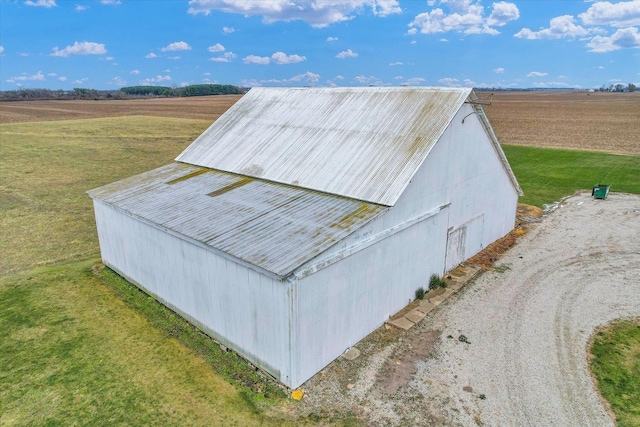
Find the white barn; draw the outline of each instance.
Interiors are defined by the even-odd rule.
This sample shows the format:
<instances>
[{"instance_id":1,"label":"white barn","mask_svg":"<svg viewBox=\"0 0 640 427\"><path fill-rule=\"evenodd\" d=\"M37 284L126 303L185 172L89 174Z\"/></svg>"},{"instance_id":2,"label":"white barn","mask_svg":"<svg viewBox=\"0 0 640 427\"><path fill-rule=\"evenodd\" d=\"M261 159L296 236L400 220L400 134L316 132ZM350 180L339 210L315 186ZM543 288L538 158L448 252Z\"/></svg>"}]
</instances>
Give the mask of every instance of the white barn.
<instances>
[{"instance_id":1,"label":"white barn","mask_svg":"<svg viewBox=\"0 0 640 427\"><path fill-rule=\"evenodd\" d=\"M414 298L417 287L426 287L430 274L443 274L513 229L520 187L472 89L458 88L253 88L168 165L88 192L93 199L102 257L105 264L289 387L297 387L382 324Z\"/></svg>"}]
</instances>

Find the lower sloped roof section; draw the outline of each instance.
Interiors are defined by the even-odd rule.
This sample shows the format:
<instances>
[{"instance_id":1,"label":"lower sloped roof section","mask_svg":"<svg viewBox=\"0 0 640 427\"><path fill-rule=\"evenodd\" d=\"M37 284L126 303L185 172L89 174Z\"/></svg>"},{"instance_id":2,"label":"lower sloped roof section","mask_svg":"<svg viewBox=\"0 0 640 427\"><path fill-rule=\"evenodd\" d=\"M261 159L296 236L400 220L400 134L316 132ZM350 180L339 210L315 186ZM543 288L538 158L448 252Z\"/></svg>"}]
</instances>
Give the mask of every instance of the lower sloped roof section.
<instances>
[{"instance_id":1,"label":"lower sloped roof section","mask_svg":"<svg viewBox=\"0 0 640 427\"><path fill-rule=\"evenodd\" d=\"M297 268L388 209L384 206L299 188L274 183L216 170L176 162L169 165L89 191L89 195L131 215L190 238L283 278L288 276Z\"/></svg>"}]
</instances>

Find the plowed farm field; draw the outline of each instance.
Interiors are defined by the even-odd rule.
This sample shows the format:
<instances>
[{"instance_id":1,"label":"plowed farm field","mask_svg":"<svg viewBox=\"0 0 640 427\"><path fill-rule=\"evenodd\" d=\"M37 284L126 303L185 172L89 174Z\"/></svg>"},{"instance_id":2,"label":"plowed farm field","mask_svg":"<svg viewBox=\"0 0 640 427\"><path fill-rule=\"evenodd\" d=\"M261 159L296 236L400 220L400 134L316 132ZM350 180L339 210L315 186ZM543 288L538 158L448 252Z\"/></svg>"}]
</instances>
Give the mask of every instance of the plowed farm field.
<instances>
[{"instance_id":1,"label":"plowed farm field","mask_svg":"<svg viewBox=\"0 0 640 427\"><path fill-rule=\"evenodd\" d=\"M193 119L215 120L240 98L240 95L221 95L204 97L140 99L130 100L54 100L32 101L12 101L0 103L0 124L6 123L51 121L138 115Z\"/></svg>"},{"instance_id":2,"label":"plowed farm field","mask_svg":"<svg viewBox=\"0 0 640 427\"><path fill-rule=\"evenodd\" d=\"M573 149L591 151L602 151L619 154L640 155L640 92L628 93L588 93L584 91L558 92L554 91L514 92L495 92L490 106L483 107L501 144ZM482 97L489 95L480 93Z\"/></svg>"},{"instance_id":3,"label":"plowed farm field","mask_svg":"<svg viewBox=\"0 0 640 427\"><path fill-rule=\"evenodd\" d=\"M507 145L517 145L564 148L593 151L603 151L620 154L640 155L640 92L630 93L588 93L584 91L531 91L494 92L490 106L485 106L485 111L501 143ZM95 101L85 100L48 101L17 101L0 103L0 123L47 121L136 115L215 120L239 99L240 95L224 95L222 96ZM489 93L479 93L484 99Z\"/></svg>"}]
</instances>

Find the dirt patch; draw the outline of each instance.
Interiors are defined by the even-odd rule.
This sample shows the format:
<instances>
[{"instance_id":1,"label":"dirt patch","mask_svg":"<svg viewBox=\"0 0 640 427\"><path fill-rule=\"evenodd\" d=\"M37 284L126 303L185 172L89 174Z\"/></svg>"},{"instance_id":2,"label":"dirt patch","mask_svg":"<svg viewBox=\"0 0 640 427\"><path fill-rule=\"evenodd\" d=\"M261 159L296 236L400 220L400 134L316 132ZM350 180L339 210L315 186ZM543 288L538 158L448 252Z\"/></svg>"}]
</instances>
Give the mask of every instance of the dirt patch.
<instances>
[{"instance_id":1,"label":"dirt patch","mask_svg":"<svg viewBox=\"0 0 640 427\"><path fill-rule=\"evenodd\" d=\"M382 393L391 394L395 394L400 388L408 383L417 370L415 363L433 355L435 351L435 344L440 337L441 332L434 330L421 330L411 341L397 347L392 357L386 361L378 374L376 386Z\"/></svg>"}]
</instances>

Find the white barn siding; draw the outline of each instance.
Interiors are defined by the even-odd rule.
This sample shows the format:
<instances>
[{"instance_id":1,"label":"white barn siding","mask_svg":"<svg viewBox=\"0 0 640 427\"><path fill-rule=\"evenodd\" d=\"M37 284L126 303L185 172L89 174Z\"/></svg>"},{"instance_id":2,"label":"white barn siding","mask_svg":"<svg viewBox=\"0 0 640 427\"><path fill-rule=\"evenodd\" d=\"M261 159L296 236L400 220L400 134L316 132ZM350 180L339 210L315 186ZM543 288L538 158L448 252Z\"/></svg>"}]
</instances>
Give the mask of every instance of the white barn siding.
<instances>
[{"instance_id":1,"label":"white barn siding","mask_svg":"<svg viewBox=\"0 0 640 427\"><path fill-rule=\"evenodd\" d=\"M290 384L290 325L292 318L289 289L292 283L278 281L197 245L143 222L94 199L95 214L103 262L108 266L198 326L203 330L286 384Z\"/></svg>"},{"instance_id":2,"label":"white barn siding","mask_svg":"<svg viewBox=\"0 0 640 427\"><path fill-rule=\"evenodd\" d=\"M447 230L447 208L435 215L395 234L315 273L298 280L298 337L299 358L297 362L299 369L295 378L297 384L304 382L337 357L381 325L392 315L415 298L415 290L420 286L427 286L429 275L442 270Z\"/></svg>"}]
</instances>

